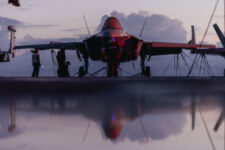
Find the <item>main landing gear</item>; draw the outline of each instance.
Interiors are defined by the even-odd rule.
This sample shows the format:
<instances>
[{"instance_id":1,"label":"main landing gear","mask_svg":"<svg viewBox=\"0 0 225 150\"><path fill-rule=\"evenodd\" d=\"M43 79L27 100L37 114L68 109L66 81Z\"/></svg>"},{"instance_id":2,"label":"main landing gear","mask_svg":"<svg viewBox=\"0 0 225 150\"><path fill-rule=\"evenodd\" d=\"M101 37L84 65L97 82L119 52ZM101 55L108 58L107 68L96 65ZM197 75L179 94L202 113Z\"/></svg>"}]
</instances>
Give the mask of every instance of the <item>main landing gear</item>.
<instances>
[{"instance_id":1,"label":"main landing gear","mask_svg":"<svg viewBox=\"0 0 225 150\"><path fill-rule=\"evenodd\" d=\"M151 77L151 70L149 66L145 66L145 63L146 55L142 55L144 56L141 56L141 68L142 70L141 75L147 77Z\"/></svg>"},{"instance_id":2,"label":"main landing gear","mask_svg":"<svg viewBox=\"0 0 225 150\"><path fill-rule=\"evenodd\" d=\"M148 66L146 67L145 68L145 69L143 73L142 74L146 77L150 77L151 75L150 67Z\"/></svg>"},{"instance_id":3,"label":"main landing gear","mask_svg":"<svg viewBox=\"0 0 225 150\"><path fill-rule=\"evenodd\" d=\"M85 75L84 67L82 66L79 67L79 72L78 73L79 77L84 77Z\"/></svg>"},{"instance_id":4,"label":"main landing gear","mask_svg":"<svg viewBox=\"0 0 225 150\"><path fill-rule=\"evenodd\" d=\"M84 62L84 66L80 66L79 68L78 75L80 77L84 77L87 73L88 75L88 63L89 65L88 61L88 57L87 56L83 56Z\"/></svg>"}]
</instances>

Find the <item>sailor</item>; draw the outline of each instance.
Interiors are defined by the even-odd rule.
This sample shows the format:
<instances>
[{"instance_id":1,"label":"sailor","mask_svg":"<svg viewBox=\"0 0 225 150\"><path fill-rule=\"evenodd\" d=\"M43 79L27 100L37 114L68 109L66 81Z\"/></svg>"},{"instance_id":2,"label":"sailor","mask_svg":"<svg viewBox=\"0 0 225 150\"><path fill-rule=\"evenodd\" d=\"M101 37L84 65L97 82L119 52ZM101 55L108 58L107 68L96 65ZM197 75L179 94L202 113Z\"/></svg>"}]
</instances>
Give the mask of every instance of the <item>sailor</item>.
<instances>
[{"instance_id":1,"label":"sailor","mask_svg":"<svg viewBox=\"0 0 225 150\"><path fill-rule=\"evenodd\" d=\"M33 50L35 51L30 51L33 53L32 58L33 70L32 77L38 77L39 71L40 65L41 67L40 61L40 57L38 49Z\"/></svg>"},{"instance_id":2,"label":"sailor","mask_svg":"<svg viewBox=\"0 0 225 150\"><path fill-rule=\"evenodd\" d=\"M58 51L57 55L58 69L57 74L58 72L58 77L63 77L65 64L65 50L64 49L60 49L62 50Z\"/></svg>"},{"instance_id":3,"label":"sailor","mask_svg":"<svg viewBox=\"0 0 225 150\"><path fill-rule=\"evenodd\" d=\"M69 71L68 70L70 63L68 60L64 65L63 67L62 74L63 77L70 77Z\"/></svg>"},{"instance_id":4,"label":"sailor","mask_svg":"<svg viewBox=\"0 0 225 150\"><path fill-rule=\"evenodd\" d=\"M66 63L65 49L60 49L62 50L58 51L57 56L58 65L58 69L57 74L58 72L58 77L69 77L70 75L68 70L70 63L68 60Z\"/></svg>"}]
</instances>

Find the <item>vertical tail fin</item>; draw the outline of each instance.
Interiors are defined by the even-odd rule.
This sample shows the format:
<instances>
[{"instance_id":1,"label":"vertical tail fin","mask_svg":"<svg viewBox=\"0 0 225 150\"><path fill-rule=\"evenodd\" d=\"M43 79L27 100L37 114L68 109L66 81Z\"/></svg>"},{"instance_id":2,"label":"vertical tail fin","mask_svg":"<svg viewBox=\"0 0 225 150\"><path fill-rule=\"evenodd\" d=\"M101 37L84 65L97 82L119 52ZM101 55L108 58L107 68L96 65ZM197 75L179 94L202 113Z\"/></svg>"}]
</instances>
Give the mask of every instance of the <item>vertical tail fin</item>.
<instances>
[{"instance_id":1,"label":"vertical tail fin","mask_svg":"<svg viewBox=\"0 0 225 150\"><path fill-rule=\"evenodd\" d=\"M219 38L221 43L222 43L222 44L225 49L225 38L223 34L217 24L215 24L213 25L216 32Z\"/></svg>"},{"instance_id":2,"label":"vertical tail fin","mask_svg":"<svg viewBox=\"0 0 225 150\"><path fill-rule=\"evenodd\" d=\"M196 44L196 38L195 33L195 29L194 25L191 26L192 34L192 41L191 39L192 43L192 44Z\"/></svg>"},{"instance_id":3,"label":"vertical tail fin","mask_svg":"<svg viewBox=\"0 0 225 150\"><path fill-rule=\"evenodd\" d=\"M14 50L15 46L15 38L16 40L15 34L16 30L13 26L9 25L11 26L8 26L8 30L10 31L10 44L9 53L11 53L13 58L14 58L15 54L15 48Z\"/></svg>"},{"instance_id":4,"label":"vertical tail fin","mask_svg":"<svg viewBox=\"0 0 225 150\"><path fill-rule=\"evenodd\" d=\"M195 30L195 28L193 24L191 27L191 31L192 35L191 40L187 43L190 44L196 44Z\"/></svg>"}]
</instances>

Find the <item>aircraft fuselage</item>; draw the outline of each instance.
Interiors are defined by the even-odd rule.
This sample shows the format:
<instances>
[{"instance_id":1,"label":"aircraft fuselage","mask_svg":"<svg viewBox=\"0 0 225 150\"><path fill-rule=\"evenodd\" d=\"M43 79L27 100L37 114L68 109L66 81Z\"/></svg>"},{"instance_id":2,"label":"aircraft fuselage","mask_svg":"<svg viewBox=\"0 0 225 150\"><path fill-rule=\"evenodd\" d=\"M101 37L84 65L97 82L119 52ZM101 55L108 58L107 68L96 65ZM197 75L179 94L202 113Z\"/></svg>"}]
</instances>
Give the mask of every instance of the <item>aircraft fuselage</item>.
<instances>
[{"instance_id":1,"label":"aircraft fuselage","mask_svg":"<svg viewBox=\"0 0 225 150\"><path fill-rule=\"evenodd\" d=\"M136 60L138 57L141 50L142 45L143 41L125 32L121 26L118 20L114 17L111 17L106 20L100 33L94 35L86 40L85 41L85 47L87 50L89 56L94 60L100 60L106 62L110 62L112 61L117 63L130 61L132 60Z\"/></svg>"}]
</instances>

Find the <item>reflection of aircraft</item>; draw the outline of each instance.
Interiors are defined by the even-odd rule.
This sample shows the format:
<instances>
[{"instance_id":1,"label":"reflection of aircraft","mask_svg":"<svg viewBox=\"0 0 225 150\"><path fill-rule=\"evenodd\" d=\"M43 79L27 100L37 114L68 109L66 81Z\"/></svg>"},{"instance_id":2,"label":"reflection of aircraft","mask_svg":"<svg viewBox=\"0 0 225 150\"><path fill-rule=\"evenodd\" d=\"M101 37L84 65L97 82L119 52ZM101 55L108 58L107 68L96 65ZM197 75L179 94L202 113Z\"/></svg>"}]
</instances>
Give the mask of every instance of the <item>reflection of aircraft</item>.
<instances>
[{"instance_id":1,"label":"reflection of aircraft","mask_svg":"<svg viewBox=\"0 0 225 150\"><path fill-rule=\"evenodd\" d=\"M13 53L14 49L35 49L36 51L41 50L53 49L70 50L76 50L80 52L83 56L85 64L84 67L81 67L79 72L85 72L86 75L88 71L88 56L93 60L98 61L102 61L107 63L107 71L108 69L107 76L109 77L114 76L118 76L118 68L121 62L127 62L135 60L140 56L141 58L141 67L142 75L146 76L150 76L150 68L145 66L145 60L147 56L151 57L152 56L174 54L180 54L182 51L182 49L187 49L210 48L215 48L215 45L197 45L195 41L194 28L191 29L193 34L192 41L187 44L177 43L153 42L148 42L141 40L141 39L127 33L123 29L118 19L114 17L109 17L105 22L100 32L88 38L82 42L59 43L32 45L15 46L15 48L12 44L10 49ZM146 21L145 22L141 32L142 34Z\"/></svg>"},{"instance_id":2,"label":"reflection of aircraft","mask_svg":"<svg viewBox=\"0 0 225 150\"><path fill-rule=\"evenodd\" d=\"M11 2L12 4L13 5L19 7L20 5L20 1L18 0L8 0L9 5Z\"/></svg>"},{"instance_id":3,"label":"reflection of aircraft","mask_svg":"<svg viewBox=\"0 0 225 150\"><path fill-rule=\"evenodd\" d=\"M57 112L65 114L79 114L83 116L88 119L97 122L101 126L103 133L108 139L115 140L119 137L124 127L126 127L129 122L136 120L138 131L141 132L143 138L147 140L151 138L151 125L150 126L146 124L147 120L142 120L142 116L150 114L153 115L168 115L171 113L182 114L182 112L189 112L190 108L192 109L191 113L192 117L192 128L193 130L195 119L195 110L196 104L195 100L186 100L180 99L175 96L156 96L152 95L151 97L143 99L136 98L124 100L110 99L105 100L100 98L94 99L90 98L73 100L75 99L68 100L64 100L60 98L56 101L44 99L43 100L35 98L32 104L31 103L32 108L26 107L27 108L17 108L18 111L32 111L50 112L52 113ZM15 120L15 111L12 110L15 109L15 105L10 105L11 113L11 125L9 129L16 127ZM210 102L205 101L199 104L203 104L207 107L202 110L208 109L214 106L215 100ZM175 117L177 124L171 124L176 126L178 131L181 129L183 124L179 123L179 119ZM162 124L166 123L170 128L169 121L162 120ZM23 106L23 102L18 101L18 106ZM158 122L150 117L151 123L154 124L154 121ZM86 132L87 132L90 125L90 121L89 120L88 125ZM29 101L25 101L27 107L28 105ZM159 125L158 130L160 130L161 125ZM85 139L88 133L85 133ZM75 105L73 105L75 101ZM153 133L157 133L156 131Z\"/></svg>"}]
</instances>

